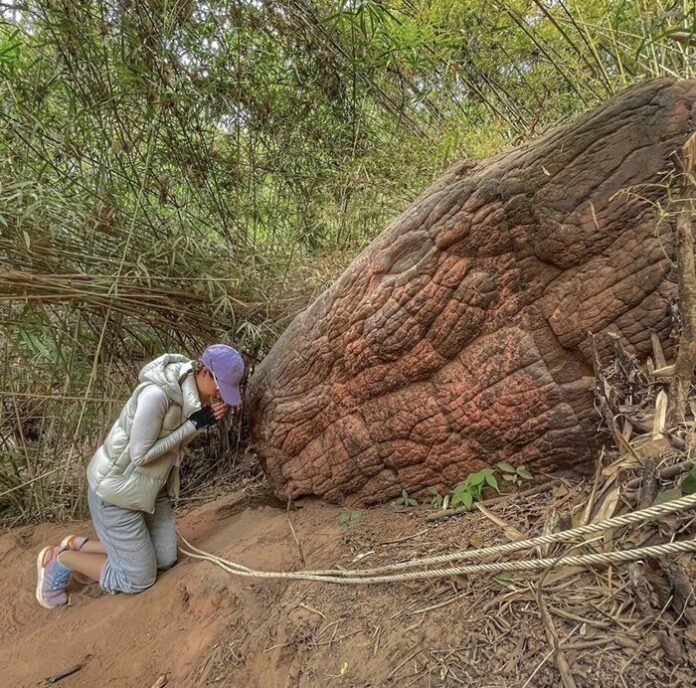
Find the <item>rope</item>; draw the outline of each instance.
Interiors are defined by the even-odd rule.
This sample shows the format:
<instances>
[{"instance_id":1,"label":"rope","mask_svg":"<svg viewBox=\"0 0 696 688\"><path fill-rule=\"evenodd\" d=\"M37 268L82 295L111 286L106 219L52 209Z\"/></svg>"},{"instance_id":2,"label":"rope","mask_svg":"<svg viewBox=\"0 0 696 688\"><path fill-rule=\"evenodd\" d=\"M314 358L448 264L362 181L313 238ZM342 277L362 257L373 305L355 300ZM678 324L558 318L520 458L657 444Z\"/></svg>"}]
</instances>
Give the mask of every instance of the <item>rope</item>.
<instances>
[{"instance_id":1,"label":"rope","mask_svg":"<svg viewBox=\"0 0 696 688\"><path fill-rule=\"evenodd\" d=\"M658 505L572 529L548 534L525 540L501 544L480 549L467 549L436 556L417 558L374 568L352 570L326 569L292 572L296 575L311 576L323 579L327 577L371 577L393 571L417 567L421 567L453 561L465 561L494 555L505 554L543 545L572 540L578 537L649 520L656 517L681 510L696 504L696 493ZM251 573L255 575L262 573L196 548L180 535L190 552L181 551L195 558L202 558L212 562L225 564L232 573ZM454 573L452 569L446 569L450 576Z\"/></svg>"},{"instance_id":2,"label":"rope","mask_svg":"<svg viewBox=\"0 0 696 688\"><path fill-rule=\"evenodd\" d=\"M554 558L547 558L522 561L487 563L378 576L319 576L300 571L296 572L284 572L256 571L208 554L192 547L193 552L180 548L183 553L195 559L206 560L235 575L251 577L313 581L331 583L361 585L411 581L447 577L455 575L479 573L484 572L493 573L537 570L562 565L581 566L631 561L647 557L653 557L689 551L696 551L696 539L620 551Z\"/></svg>"}]
</instances>

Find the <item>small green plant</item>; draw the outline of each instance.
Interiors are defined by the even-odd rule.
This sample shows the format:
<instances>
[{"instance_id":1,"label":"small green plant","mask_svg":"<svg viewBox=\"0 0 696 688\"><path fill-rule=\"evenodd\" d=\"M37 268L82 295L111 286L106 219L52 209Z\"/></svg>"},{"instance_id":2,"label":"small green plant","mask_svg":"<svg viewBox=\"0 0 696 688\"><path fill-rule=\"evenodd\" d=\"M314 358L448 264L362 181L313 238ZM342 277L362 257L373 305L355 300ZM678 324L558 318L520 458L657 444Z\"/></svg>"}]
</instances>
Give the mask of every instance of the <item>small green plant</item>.
<instances>
[{"instance_id":1,"label":"small green plant","mask_svg":"<svg viewBox=\"0 0 696 688\"><path fill-rule=\"evenodd\" d=\"M413 507L418 506L418 502L414 499L409 496L406 490L402 490L401 496L394 501L395 506L409 507Z\"/></svg>"},{"instance_id":2,"label":"small green plant","mask_svg":"<svg viewBox=\"0 0 696 688\"><path fill-rule=\"evenodd\" d=\"M502 474L503 479L515 485L520 485L523 480L531 480L533 477L526 467L523 466L516 468L510 464L505 462L497 463L497 467L502 471L503 475Z\"/></svg>"},{"instance_id":3,"label":"small green plant","mask_svg":"<svg viewBox=\"0 0 696 688\"><path fill-rule=\"evenodd\" d=\"M657 494L654 501L652 506L656 506L673 500L678 499L683 496L682 491L679 486L671 488L662 491Z\"/></svg>"},{"instance_id":4,"label":"small green plant","mask_svg":"<svg viewBox=\"0 0 696 688\"><path fill-rule=\"evenodd\" d=\"M452 496L451 505L453 508L461 505L470 510L474 502L480 499L482 491L485 487L491 487L498 492L498 482L492 469L485 468L475 473L471 474L462 482L455 486Z\"/></svg>"},{"instance_id":5,"label":"small green plant","mask_svg":"<svg viewBox=\"0 0 696 688\"><path fill-rule=\"evenodd\" d=\"M690 495L696 492L696 466L693 466L686 475L685 475L680 484L681 492L684 495Z\"/></svg>"},{"instance_id":6,"label":"small green plant","mask_svg":"<svg viewBox=\"0 0 696 688\"><path fill-rule=\"evenodd\" d=\"M338 524L342 531L346 531L358 525L362 518L364 512L361 510L345 510L338 516Z\"/></svg>"},{"instance_id":7,"label":"small green plant","mask_svg":"<svg viewBox=\"0 0 696 688\"><path fill-rule=\"evenodd\" d=\"M677 499L683 496L690 495L696 492L696 466L695 464L682 479L679 485L664 490L658 493L653 503L654 506Z\"/></svg>"},{"instance_id":8,"label":"small green plant","mask_svg":"<svg viewBox=\"0 0 696 688\"><path fill-rule=\"evenodd\" d=\"M440 494L438 490L434 485L428 488L428 493L432 495L431 504L434 508L438 509L442 507L444 499L444 497Z\"/></svg>"}]
</instances>

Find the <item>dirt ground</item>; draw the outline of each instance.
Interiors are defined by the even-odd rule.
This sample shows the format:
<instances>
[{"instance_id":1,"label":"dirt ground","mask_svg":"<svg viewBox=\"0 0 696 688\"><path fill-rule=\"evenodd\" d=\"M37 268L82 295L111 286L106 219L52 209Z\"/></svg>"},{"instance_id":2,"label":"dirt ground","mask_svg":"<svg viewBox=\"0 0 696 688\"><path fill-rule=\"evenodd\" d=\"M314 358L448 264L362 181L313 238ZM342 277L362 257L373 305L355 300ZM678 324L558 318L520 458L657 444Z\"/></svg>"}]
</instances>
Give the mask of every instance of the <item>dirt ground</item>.
<instances>
[{"instance_id":1,"label":"dirt ground","mask_svg":"<svg viewBox=\"0 0 696 688\"><path fill-rule=\"evenodd\" d=\"M44 544L58 541L68 532L89 532L87 524L24 527L0 536L0 559L4 571L0 583L0 686L8 688L48 685L45 679L79 663L82 669L56 683L61 688L148 688L165 685L180 688L215 686L261 688L361 688L387 686L557 687L561 680L541 618L535 588L542 574L517 575L502 582L490 576L458 577L388 586L347 586L234 577L209 562L183 558L149 590L137 596L103 595L91 585L73 593L69 607L53 611L41 608L34 599L36 553ZM432 506L401 510L389 504L352 515L353 523L346 528L346 510L316 501L300 502L291 511L272 503L262 488L254 494L229 494L179 516L180 532L196 546L250 566L274 570L341 566L374 566L412 556L506 541L502 527L480 512L431 522ZM542 592L578 687L694 686L689 650L675 659L659 634L692 633L660 617L646 619L639 611L625 568L592 570L560 569L546 575ZM545 493L490 506L490 511L524 534L539 534L552 513L562 517L583 500L587 487L565 481Z\"/></svg>"}]
</instances>

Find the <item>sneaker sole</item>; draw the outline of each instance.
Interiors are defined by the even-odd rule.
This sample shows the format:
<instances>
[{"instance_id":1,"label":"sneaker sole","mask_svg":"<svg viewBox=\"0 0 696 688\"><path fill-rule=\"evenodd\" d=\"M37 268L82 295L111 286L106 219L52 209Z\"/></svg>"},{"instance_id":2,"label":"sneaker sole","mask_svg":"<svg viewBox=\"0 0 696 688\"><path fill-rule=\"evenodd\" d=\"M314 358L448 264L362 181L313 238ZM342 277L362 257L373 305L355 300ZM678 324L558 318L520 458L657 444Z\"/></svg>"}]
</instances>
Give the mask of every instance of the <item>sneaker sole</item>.
<instances>
[{"instance_id":1,"label":"sneaker sole","mask_svg":"<svg viewBox=\"0 0 696 688\"><path fill-rule=\"evenodd\" d=\"M76 537L73 535L68 535L60 542L61 546L66 547L67 547L72 550L70 546L70 540L74 537Z\"/></svg>"},{"instance_id":2,"label":"sneaker sole","mask_svg":"<svg viewBox=\"0 0 696 688\"><path fill-rule=\"evenodd\" d=\"M41 606L48 609L52 609L54 607L46 603L43 598L41 593L45 570L43 564L43 560L46 554L51 548L51 546L45 546L40 552L37 557L36 563L37 569L37 576L36 599Z\"/></svg>"}]
</instances>

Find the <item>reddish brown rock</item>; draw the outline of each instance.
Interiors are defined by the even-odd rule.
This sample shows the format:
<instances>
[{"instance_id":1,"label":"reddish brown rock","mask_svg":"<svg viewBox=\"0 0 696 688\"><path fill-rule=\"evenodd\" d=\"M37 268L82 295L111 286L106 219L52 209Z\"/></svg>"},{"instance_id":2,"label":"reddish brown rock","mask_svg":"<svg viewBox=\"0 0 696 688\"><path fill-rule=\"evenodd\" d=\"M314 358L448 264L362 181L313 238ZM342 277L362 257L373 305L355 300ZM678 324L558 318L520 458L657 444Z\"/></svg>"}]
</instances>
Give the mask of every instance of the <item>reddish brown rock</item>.
<instances>
[{"instance_id":1,"label":"reddish brown rock","mask_svg":"<svg viewBox=\"0 0 696 688\"><path fill-rule=\"evenodd\" d=\"M456 164L361 254L330 289L292 323L254 374L249 395L253 443L273 488L280 497L314 495L351 504L376 502L397 495L402 488L414 494L431 485L452 485L483 465L506 460L538 472L589 464L600 440L590 387L592 377L590 332L604 345L609 330L620 334L628 348L643 356L650 348L650 329L656 331L669 351L669 299L676 292L670 266L672 235L668 221L658 225L653 204L663 198L675 151L694 129L696 81L659 80L623 92L601 108L532 142L478 164Z\"/></svg>"}]
</instances>

